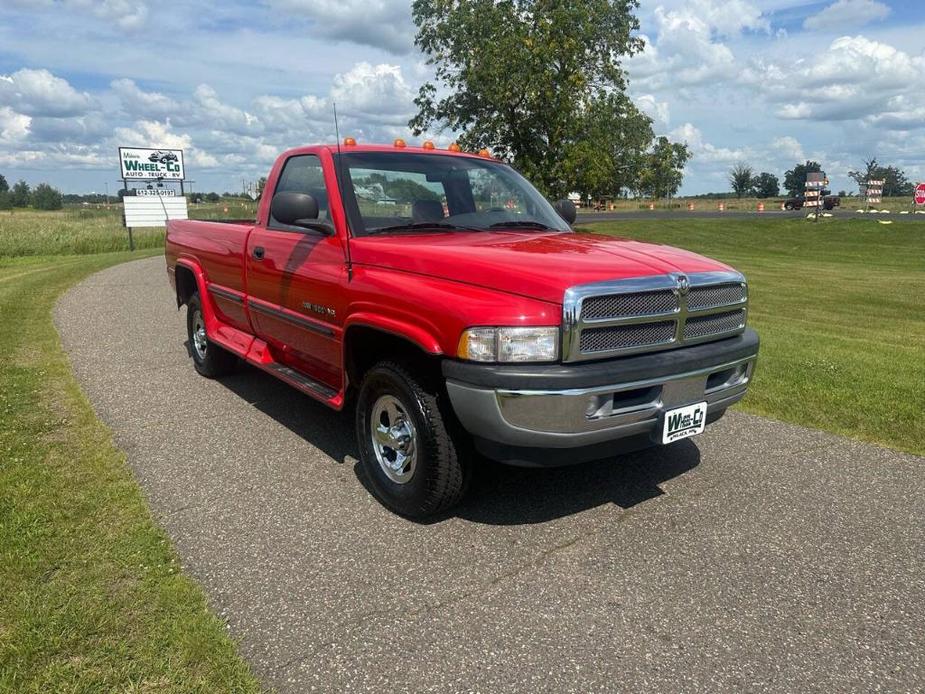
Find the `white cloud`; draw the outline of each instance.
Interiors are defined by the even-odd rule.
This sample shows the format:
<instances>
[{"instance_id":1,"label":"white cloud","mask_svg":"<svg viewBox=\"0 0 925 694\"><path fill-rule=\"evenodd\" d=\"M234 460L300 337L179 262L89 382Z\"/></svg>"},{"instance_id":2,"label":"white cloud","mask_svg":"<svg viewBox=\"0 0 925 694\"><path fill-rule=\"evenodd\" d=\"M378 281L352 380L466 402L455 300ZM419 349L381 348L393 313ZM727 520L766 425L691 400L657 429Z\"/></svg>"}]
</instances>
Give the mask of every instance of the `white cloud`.
<instances>
[{"instance_id":1,"label":"white cloud","mask_svg":"<svg viewBox=\"0 0 925 694\"><path fill-rule=\"evenodd\" d=\"M661 89L671 86L692 86L715 80L732 78L738 68L737 60L729 46L720 39L735 37L747 31L769 32L769 22L756 5L746 0L693 0L677 8L656 7L652 16L657 32L654 41L650 36L642 35L646 45L645 51L626 60L628 72L637 85L653 89Z\"/></svg>"},{"instance_id":2,"label":"white cloud","mask_svg":"<svg viewBox=\"0 0 925 694\"><path fill-rule=\"evenodd\" d=\"M400 0L266 0L273 10L297 16L303 16L313 21L316 35L373 47L397 54L406 54L412 49L414 28L411 21L410 2Z\"/></svg>"},{"instance_id":3,"label":"white cloud","mask_svg":"<svg viewBox=\"0 0 925 694\"><path fill-rule=\"evenodd\" d=\"M198 85L193 94L193 101L195 116L199 123L206 124L214 128L218 128L238 133L247 133L256 131L260 129L259 120L253 115L239 108L223 103L214 89L208 85Z\"/></svg>"},{"instance_id":4,"label":"white cloud","mask_svg":"<svg viewBox=\"0 0 925 694\"><path fill-rule=\"evenodd\" d=\"M838 0L818 13L807 18L803 23L803 27L810 30L831 31L840 30L845 28L861 26L870 22L884 19L892 12L888 6L875 0Z\"/></svg>"},{"instance_id":5,"label":"white cloud","mask_svg":"<svg viewBox=\"0 0 925 694\"><path fill-rule=\"evenodd\" d=\"M687 144L694 159L700 162L725 163L735 162L749 158L752 153L748 148L732 148L714 145L704 140L702 133L697 127L690 123L685 123L670 132L669 137L673 140Z\"/></svg>"},{"instance_id":6,"label":"white cloud","mask_svg":"<svg viewBox=\"0 0 925 694\"><path fill-rule=\"evenodd\" d=\"M805 157L803 147L797 139L791 136L784 136L775 139L772 144L773 149L780 153L784 157L789 160L804 161Z\"/></svg>"},{"instance_id":7,"label":"white cloud","mask_svg":"<svg viewBox=\"0 0 925 694\"><path fill-rule=\"evenodd\" d=\"M15 112L9 106L0 107L0 145L9 145L23 141L28 135L30 131L31 119L29 116Z\"/></svg>"},{"instance_id":8,"label":"white cloud","mask_svg":"<svg viewBox=\"0 0 925 694\"><path fill-rule=\"evenodd\" d=\"M643 94L633 99L637 108L651 118L658 125L667 126L670 121L670 111L669 104L664 101L659 101L653 94Z\"/></svg>"},{"instance_id":9,"label":"white cloud","mask_svg":"<svg viewBox=\"0 0 925 694\"><path fill-rule=\"evenodd\" d=\"M0 75L0 105L9 105L19 112L27 115L60 117L78 115L90 109L92 101L88 94L76 91L67 81L54 75L46 69L30 69L26 68L8 75Z\"/></svg>"},{"instance_id":10,"label":"white cloud","mask_svg":"<svg viewBox=\"0 0 925 694\"><path fill-rule=\"evenodd\" d=\"M139 88L133 80L124 78L112 81L110 85L113 91L119 98L126 112L133 116L160 117L165 117L177 112L178 104L172 99L158 92L146 92Z\"/></svg>"},{"instance_id":11,"label":"white cloud","mask_svg":"<svg viewBox=\"0 0 925 694\"><path fill-rule=\"evenodd\" d=\"M362 62L357 64L349 71L334 78L331 96L337 102L339 110L354 117L360 116L373 119L390 124L405 124L413 113L413 103L414 93L403 77L401 69L398 65L376 64Z\"/></svg>"}]
</instances>

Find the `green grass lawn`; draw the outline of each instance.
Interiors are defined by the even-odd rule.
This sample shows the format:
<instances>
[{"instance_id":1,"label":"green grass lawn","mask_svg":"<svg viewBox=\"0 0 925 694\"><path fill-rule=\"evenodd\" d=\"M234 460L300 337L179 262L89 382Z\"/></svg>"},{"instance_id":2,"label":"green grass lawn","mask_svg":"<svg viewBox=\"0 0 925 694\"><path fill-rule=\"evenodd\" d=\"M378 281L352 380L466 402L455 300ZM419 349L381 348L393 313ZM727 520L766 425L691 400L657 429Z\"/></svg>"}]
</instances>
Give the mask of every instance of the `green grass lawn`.
<instances>
[{"instance_id":1,"label":"green grass lawn","mask_svg":"<svg viewBox=\"0 0 925 694\"><path fill-rule=\"evenodd\" d=\"M925 455L925 226L924 222L895 220L887 226L868 219L829 219L815 223L800 219L728 219L628 220L587 225L598 231L687 248L725 261L747 274L750 285L750 324L760 332L762 344L755 382L742 407L748 411Z\"/></svg>"},{"instance_id":2,"label":"green grass lawn","mask_svg":"<svg viewBox=\"0 0 925 694\"><path fill-rule=\"evenodd\" d=\"M108 209L101 207L70 206L62 210L49 212L27 209L0 211L0 258L17 256L91 254L128 250L129 246L127 230L121 224L121 206L114 205ZM257 204L236 199L218 203L189 204L189 217L200 219L233 218L254 218ZM134 229L133 238L137 249L163 248L164 230L160 228Z\"/></svg>"},{"instance_id":3,"label":"green grass lawn","mask_svg":"<svg viewBox=\"0 0 925 694\"><path fill-rule=\"evenodd\" d=\"M124 254L24 258L0 261L0 395L0 692L212 692L257 691L259 687L219 620L208 609L201 588L180 572L177 555L165 533L155 524L138 487L105 426L98 421L74 379L50 318L53 303L62 291L90 273L136 256Z\"/></svg>"}]
</instances>

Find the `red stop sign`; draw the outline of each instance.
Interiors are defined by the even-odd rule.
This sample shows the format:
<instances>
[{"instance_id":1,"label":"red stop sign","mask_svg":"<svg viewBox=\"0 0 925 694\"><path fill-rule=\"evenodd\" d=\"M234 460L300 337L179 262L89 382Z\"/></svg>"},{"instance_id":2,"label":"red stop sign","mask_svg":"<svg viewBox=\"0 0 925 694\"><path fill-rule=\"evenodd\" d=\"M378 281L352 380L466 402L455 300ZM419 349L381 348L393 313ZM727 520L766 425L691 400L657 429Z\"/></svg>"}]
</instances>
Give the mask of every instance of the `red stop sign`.
<instances>
[{"instance_id":1,"label":"red stop sign","mask_svg":"<svg viewBox=\"0 0 925 694\"><path fill-rule=\"evenodd\" d=\"M921 183L916 186L915 192L915 197L914 197L916 205L925 205L925 183Z\"/></svg>"}]
</instances>

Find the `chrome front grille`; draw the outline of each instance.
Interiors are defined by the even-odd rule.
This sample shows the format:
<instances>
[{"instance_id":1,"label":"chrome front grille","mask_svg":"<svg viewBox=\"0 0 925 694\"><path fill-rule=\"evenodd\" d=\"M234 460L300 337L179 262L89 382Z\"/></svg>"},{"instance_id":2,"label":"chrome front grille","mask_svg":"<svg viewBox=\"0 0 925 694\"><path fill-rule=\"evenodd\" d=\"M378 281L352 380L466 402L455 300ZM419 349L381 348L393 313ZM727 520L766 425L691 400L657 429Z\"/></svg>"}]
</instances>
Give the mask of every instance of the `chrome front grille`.
<instances>
[{"instance_id":1,"label":"chrome front grille","mask_svg":"<svg viewBox=\"0 0 925 694\"><path fill-rule=\"evenodd\" d=\"M580 338L580 349L582 353L607 352L634 347L642 344L653 345L668 344L674 340L676 329L675 321L661 321L661 322L612 326L597 328L585 328L582 332Z\"/></svg>"},{"instance_id":2,"label":"chrome front grille","mask_svg":"<svg viewBox=\"0 0 925 694\"><path fill-rule=\"evenodd\" d=\"M580 318L584 321L606 319L616 316L641 316L672 312L679 309L679 297L671 290L640 292L589 297L583 300Z\"/></svg>"},{"instance_id":3,"label":"chrome front grille","mask_svg":"<svg viewBox=\"0 0 925 694\"><path fill-rule=\"evenodd\" d=\"M563 304L563 357L565 361L575 361L664 349L731 336L744 330L747 313L747 288L744 277L736 272L725 271L686 274L671 274L576 286L567 290Z\"/></svg>"}]
</instances>

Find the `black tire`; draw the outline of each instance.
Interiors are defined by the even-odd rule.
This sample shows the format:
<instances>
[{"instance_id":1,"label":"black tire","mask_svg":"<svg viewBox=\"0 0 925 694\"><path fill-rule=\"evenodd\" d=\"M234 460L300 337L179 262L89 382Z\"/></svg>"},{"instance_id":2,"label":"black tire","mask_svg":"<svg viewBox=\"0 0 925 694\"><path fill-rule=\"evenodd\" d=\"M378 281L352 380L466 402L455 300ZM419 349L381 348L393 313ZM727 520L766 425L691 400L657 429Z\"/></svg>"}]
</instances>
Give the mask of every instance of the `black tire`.
<instances>
[{"instance_id":1,"label":"black tire","mask_svg":"<svg viewBox=\"0 0 925 694\"><path fill-rule=\"evenodd\" d=\"M196 292L187 303L187 325L189 348L193 361L194 367L200 375L210 378L216 378L234 371L237 364L237 357L209 340L205 335L204 323L202 323L202 308L200 296ZM197 339L197 333L201 327L201 334Z\"/></svg>"},{"instance_id":2,"label":"black tire","mask_svg":"<svg viewBox=\"0 0 925 694\"><path fill-rule=\"evenodd\" d=\"M794 205L792 203L788 202L785 203L785 208L786 210L791 211L794 209Z\"/></svg>"},{"instance_id":3,"label":"black tire","mask_svg":"<svg viewBox=\"0 0 925 694\"><path fill-rule=\"evenodd\" d=\"M468 437L456 419L443 386L437 379L420 378L406 365L385 361L377 364L366 373L361 384L356 411L356 432L361 464L373 493L382 504L397 514L411 518L422 518L450 508L462 499L468 486L471 470ZM416 457L408 473L391 469L391 476L377 456L377 446L373 440L372 418L383 402L393 398L400 406L402 426L406 426L408 418L413 426L411 447ZM408 479L395 481L406 474Z\"/></svg>"}]
</instances>

